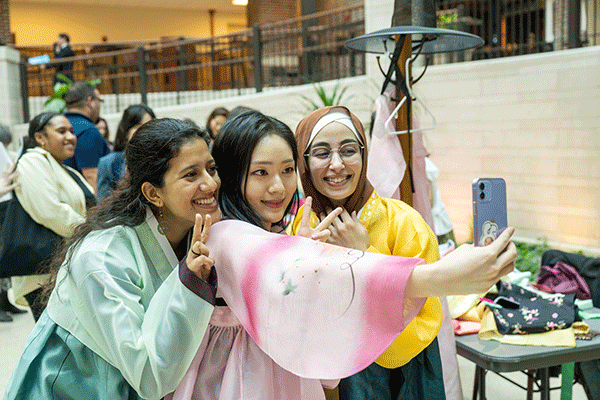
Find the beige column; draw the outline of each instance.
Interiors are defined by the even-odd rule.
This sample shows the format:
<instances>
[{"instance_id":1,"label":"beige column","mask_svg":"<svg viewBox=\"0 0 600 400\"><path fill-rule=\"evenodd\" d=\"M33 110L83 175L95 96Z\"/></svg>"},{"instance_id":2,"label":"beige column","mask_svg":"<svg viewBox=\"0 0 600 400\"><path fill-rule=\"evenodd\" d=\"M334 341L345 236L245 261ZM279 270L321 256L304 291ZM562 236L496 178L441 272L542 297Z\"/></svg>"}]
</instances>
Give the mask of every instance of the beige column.
<instances>
[{"instance_id":1,"label":"beige column","mask_svg":"<svg viewBox=\"0 0 600 400\"><path fill-rule=\"evenodd\" d=\"M20 54L17 50L6 46L0 46L0 122L10 125L19 124L23 122L23 118L19 70Z\"/></svg>"}]
</instances>

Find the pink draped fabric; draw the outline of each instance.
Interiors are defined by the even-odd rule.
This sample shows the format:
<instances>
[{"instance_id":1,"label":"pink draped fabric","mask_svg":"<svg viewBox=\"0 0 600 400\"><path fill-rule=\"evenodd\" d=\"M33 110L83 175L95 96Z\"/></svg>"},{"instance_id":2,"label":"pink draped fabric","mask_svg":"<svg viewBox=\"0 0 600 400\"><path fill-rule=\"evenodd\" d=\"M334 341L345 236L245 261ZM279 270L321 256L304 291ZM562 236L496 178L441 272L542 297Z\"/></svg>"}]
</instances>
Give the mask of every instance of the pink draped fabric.
<instances>
[{"instance_id":1,"label":"pink draped fabric","mask_svg":"<svg viewBox=\"0 0 600 400\"><path fill-rule=\"evenodd\" d=\"M390 101L390 97L395 95L395 88L387 91L376 99L376 116L373 127L373 132L369 149L367 177L379 195L383 197L405 200L400 198L399 186L406 169L406 162L403 157L402 149L397 136L386 134L384 126L396 104ZM419 212L430 227L435 231L429 197L429 187L425 167L425 159L427 152L423 144L422 132L413 132L413 162L412 169L415 192L413 193L412 206ZM394 117L390 122L388 127L390 131L396 131ZM416 120L412 127L417 128Z\"/></svg>"},{"instance_id":2,"label":"pink draped fabric","mask_svg":"<svg viewBox=\"0 0 600 400\"><path fill-rule=\"evenodd\" d=\"M303 238L270 233L244 222L228 220L213 225L207 245L216 265L219 281L219 291L235 315L258 346L278 364L287 370L301 377L315 379L337 379L354 374L372 363L391 343L423 306L425 299L405 299L404 293L407 280L416 265L423 263L421 259L394 257L348 249Z\"/></svg>"}]
</instances>

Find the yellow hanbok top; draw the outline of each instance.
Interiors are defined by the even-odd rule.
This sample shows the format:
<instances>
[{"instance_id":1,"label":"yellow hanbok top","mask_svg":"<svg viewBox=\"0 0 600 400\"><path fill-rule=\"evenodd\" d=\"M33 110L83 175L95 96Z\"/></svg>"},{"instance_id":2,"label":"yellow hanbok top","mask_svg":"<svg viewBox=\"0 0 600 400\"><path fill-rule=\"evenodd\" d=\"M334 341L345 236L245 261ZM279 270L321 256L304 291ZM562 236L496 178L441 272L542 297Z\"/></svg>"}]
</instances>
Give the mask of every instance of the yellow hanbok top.
<instances>
[{"instance_id":1,"label":"yellow hanbok top","mask_svg":"<svg viewBox=\"0 0 600 400\"><path fill-rule=\"evenodd\" d=\"M403 202L398 200L380 197L374 191L362 209L359 215L360 222L364 225L369 233L370 246L367 251L390 255L423 258L428 264L439 260L439 253L436 236L417 211ZM375 362L386 368L397 368L407 363L429 345L437 335L442 322L442 308L439 298L429 298L419 313L394 341L390 346ZM299 227L304 209L303 205L299 210L291 226L291 233L295 235ZM309 224L314 228L318 222L316 214L312 213Z\"/></svg>"}]
</instances>

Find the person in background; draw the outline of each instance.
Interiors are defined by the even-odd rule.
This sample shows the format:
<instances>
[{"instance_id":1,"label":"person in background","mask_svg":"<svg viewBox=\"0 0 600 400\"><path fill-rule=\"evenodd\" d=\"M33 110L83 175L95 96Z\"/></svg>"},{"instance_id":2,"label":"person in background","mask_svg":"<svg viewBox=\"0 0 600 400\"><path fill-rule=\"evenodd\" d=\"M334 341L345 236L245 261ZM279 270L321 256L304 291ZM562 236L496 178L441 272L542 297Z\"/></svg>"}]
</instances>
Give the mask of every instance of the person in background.
<instances>
[{"instance_id":1,"label":"person in background","mask_svg":"<svg viewBox=\"0 0 600 400\"><path fill-rule=\"evenodd\" d=\"M69 88L64 97L67 108L65 115L74 129L74 133L77 138L77 145L74 156L65 160L65 164L82 174L86 180L92 187L95 194L97 186L98 163L101 157L111 153L108 144L95 125L99 118L102 99L97 88L86 82L76 82Z\"/></svg>"},{"instance_id":2,"label":"person in background","mask_svg":"<svg viewBox=\"0 0 600 400\"><path fill-rule=\"evenodd\" d=\"M125 109L121 120L118 126L114 144L113 152L100 158L98 166L98 179L97 198L100 200L106 197L116 188L119 181L124 175L125 171L125 158L124 151L128 142L140 126L156 117L152 109L143 104L132 105Z\"/></svg>"},{"instance_id":3,"label":"person in background","mask_svg":"<svg viewBox=\"0 0 600 400\"><path fill-rule=\"evenodd\" d=\"M56 55L57 56L61 49L61 45L56 41L57 42L54 42L52 46L53 48L53 54L56 59Z\"/></svg>"},{"instance_id":4,"label":"person in background","mask_svg":"<svg viewBox=\"0 0 600 400\"><path fill-rule=\"evenodd\" d=\"M55 60L59 60L62 58L72 57L76 56L70 46L70 37L65 33L61 33L58 35L58 39L55 43ZM72 60L67 62L62 62L54 64L55 68L56 74L61 74L73 81L73 64ZM54 79L54 85L58 82L56 75Z\"/></svg>"},{"instance_id":5,"label":"person in background","mask_svg":"<svg viewBox=\"0 0 600 400\"><path fill-rule=\"evenodd\" d=\"M17 162L16 171L18 172L17 181L21 185L14 190L21 205L34 221L53 231L61 237L70 237L75 227L85 221L87 208L95 205L93 189L78 172L63 164L64 160L72 156L75 151L77 140L69 120L62 114L47 112L38 115L31 120L26 144L23 154ZM38 320L44 308L40 299L42 292L42 285L47 281L49 274L12 277L12 282L15 299L18 305L24 296L31 308L34 320Z\"/></svg>"},{"instance_id":6,"label":"person in background","mask_svg":"<svg viewBox=\"0 0 600 400\"><path fill-rule=\"evenodd\" d=\"M100 117L96 123L95 125L100 133L105 139L107 142L112 152L113 149L113 145L111 141L110 140L110 132L107 121L104 118Z\"/></svg>"},{"instance_id":7,"label":"person in background","mask_svg":"<svg viewBox=\"0 0 600 400\"><path fill-rule=\"evenodd\" d=\"M144 124L132 138L125 151L127 167L126 182L113 195L99 205L78 228L52 264L53 289L45 311L29 336L22 355L7 385L5 399L160 399L175 388L181 380L202 340L215 303L216 277L205 245L212 222L221 219L217 199L220 183L214 162L202 132L181 121L170 119L157 119Z\"/></svg>"},{"instance_id":8,"label":"person in background","mask_svg":"<svg viewBox=\"0 0 600 400\"><path fill-rule=\"evenodd\" d=\"M200 130L204 130L204 128L200 127L196 122L196 121L191 118L183 118L182 121L187 123L191 125ZM208 131L209 135L210 137L210 133Z\"/></svg>"},{"instance_id":9,"label":"person in background","mask_svg":"<svg viewBox=\"0 0 600 400\"><path fill-rule=\"evenodd\" d=\"M227 119L229 112L226 108L222 107L217 107L212 111L207 119L206 126L207 131L208 131L213 139L215 138L219 130L223 124Z\"/></svg>"}]
</instances>

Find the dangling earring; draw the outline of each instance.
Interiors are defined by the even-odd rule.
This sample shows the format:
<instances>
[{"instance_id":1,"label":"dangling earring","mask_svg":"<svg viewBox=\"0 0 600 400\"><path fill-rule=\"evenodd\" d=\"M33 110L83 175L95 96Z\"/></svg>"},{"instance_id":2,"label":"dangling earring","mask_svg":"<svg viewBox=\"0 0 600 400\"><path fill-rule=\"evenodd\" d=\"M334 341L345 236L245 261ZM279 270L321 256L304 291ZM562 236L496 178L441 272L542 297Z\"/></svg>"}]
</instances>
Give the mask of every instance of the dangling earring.
<instances>
[{"instance_id":1,"label":"dangling earring","mask_svg":"<svg viewBox=\"0 0 600 400\"><path fill-rule=\"evenodd\" d=\"M163 217L162 209L160 209L159 212L159 218L160 220L157 228L158 232L166 236L170 229L170 227L168 223L164 220L164 215Z\"/></svg>"}]
</instances>

